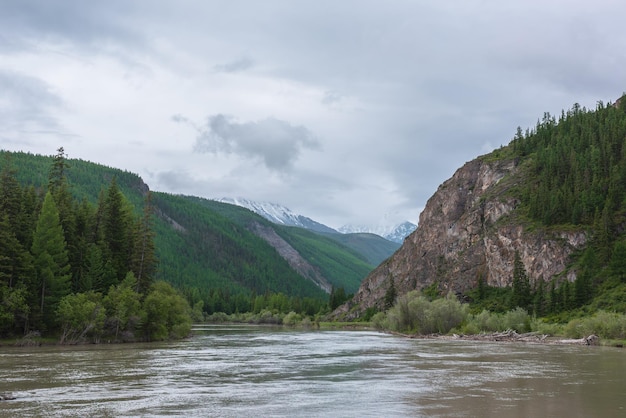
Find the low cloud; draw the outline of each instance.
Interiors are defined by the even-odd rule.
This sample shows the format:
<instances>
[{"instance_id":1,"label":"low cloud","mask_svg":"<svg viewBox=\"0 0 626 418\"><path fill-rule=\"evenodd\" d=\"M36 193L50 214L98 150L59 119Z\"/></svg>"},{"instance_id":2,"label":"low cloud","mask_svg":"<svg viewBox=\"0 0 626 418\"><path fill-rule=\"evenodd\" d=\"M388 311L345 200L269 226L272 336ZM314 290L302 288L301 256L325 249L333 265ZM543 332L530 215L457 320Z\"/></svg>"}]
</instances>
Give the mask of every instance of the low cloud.
<instances>
[{"instance_id":1,"label":"low cloud","mask_svg":"<svg viewBox=\"0 0 626 418\"><path fill-rule=\"evenodd\" d=\"M321 101L323 105L331 105L340 101L343 99L342 95L335 91L325 91L324 96Z\"/></svg>"},{"instance_id":2,"label":"low cloud","mask_svg":"<svg viewBox=\"0 0 626 418\"><path fill-rule=\"evenodd\" d=\"M13 129L18 131L31 130L45 130L58 128L58 123L52 115L51 110L62 105L62 100L52 92L50 87L40 79L9 71L0 70L0 118L3 129Z\"/></svg>"},{"instance_id":3,"label":"low cloud","mask_svg":"<svg viewBox=\"0 0 626 418\"><path fill-rule=\"evenodd\" d=\"M215 153L235 154L243 157L261 160L267 168L276 171L283 171L291 168L303 149L320 150L319 143L312 133L305 127L292 125L287 122L273 118L269 118L255 122L239 123L235 119L221 114L217 114L207 118L206 125L201 128L195 143L195 151L202 153Z\"/></svg>"},{"instance_id":4,"label":"low cloud","mask_svg":"<svg viewBox=\"0 0 626 418\"><path fill-rule=\"evenodd\" d=\"M235 73L244 71L249 69L254 66L254 62L249 58L242 58L237 60L224 64L214 66L214 71L219 73L223 72L224 73Z\"/></svg>"}]
</instances>

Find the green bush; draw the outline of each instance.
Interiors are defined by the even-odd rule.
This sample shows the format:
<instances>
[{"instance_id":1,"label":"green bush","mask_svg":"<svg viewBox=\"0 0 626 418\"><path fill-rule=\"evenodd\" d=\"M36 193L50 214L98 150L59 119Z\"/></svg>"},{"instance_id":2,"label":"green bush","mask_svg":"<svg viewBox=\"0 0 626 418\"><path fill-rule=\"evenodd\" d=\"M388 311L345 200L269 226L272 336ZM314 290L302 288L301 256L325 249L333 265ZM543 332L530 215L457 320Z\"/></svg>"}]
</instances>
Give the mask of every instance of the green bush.
<instances>
[{"instance_id":1,"label":"green bush","mask_svg":"<svg viewBox=\"0 0 626 418\"><path fill-rule=\"evenodd\" d=\"M518 307L514 309L507 312L503 315L503 323L505 330L512 329L520 333L528 332L531 330L530 323L530 317L527 311L522 308Z\"/></svg>"},{"instance_id":2,"label":"green bush","mask_svg":"<svg viewBox=\"0 0 626 418\"><path fill-rule=\"evenodd\" d=\"M540 334L551 335L563 335L564 333L562 324L548 321L546 319L534 318L531 322L531 330Z\"/></svg>"},{"instance_id":3,"label":"green bush","mask_svg":"<svg viewBox=\"0 0 626 418\"><path fill-rule=\"evenodd\" d=\"M151 292L146 297L143 304L146 317L145 329L148 340L159 340L183 338L188 335L191 330L191 323L190 308L187 302L170 284L163 281L158 281L153 284Z\"/></svg>"},{"instance_id":4,"label":"green bush","mask_svg":"<svg viewBox=\"0 0 626 418\"><path fill-rule=\"evenodd\" d=\"M372 316L370 320L373 326L377 329L381 330L389 328L387 324L387 315L383 312L378 312Z\"/></svg>"},{"instance_id":5,"label":"green bush","mask_svg":"<svg viewBox=\"0 0 626 418\"><path fill-rule=\"evenodd\" d=\"M443 334L460 325L468 316L468 305L462 305L452 294L445 298L437 299L431 302L417 291L412 291L398 298L395 305L387 312L386 316L376 314L372 319L374 326L394 330L392 331L425 334L438 333Z\"/></svg>"},{"instance_id":6,"label":"green bush","mask_svg":"<svg viewBox=\"0 0 626 418\"><path fill-rule=\"evenodd\" d=\"M206 317L206 322L215 323L221 323L225 322L229 320L229 316L225 313L221 312L216 312Z\"/></svg>"},{"instance_id":7,"label":"green bush","mask_svg":"<svg viewBox=\"0 0 626 418\"><path fill-rule=\"evenodd\" d=\"M484 310L480 313L476 315L470 315L467 322L463 328L463 332L470 334L477 334L483 332L498 332L505 331L510 329L520 333L529 332L531 329L531 319L526 310L519 307L504 313L494 313Z\"/></svg>"},{"instance_id":8,"label":"green bush","mask_svg":"<svg viewBox=\"0 0 626 418\"><path fill-rule=\"evenodd\" d=\"M618 313L603 311L598 311L592 317L578 318L574 319L568 322L564 329L565 335L571 338L582 338L594 334L602 338L611 339L626 339L626 315Z\"/></svg>"},{"instance_id":9,"label":"green bush","mask_svg":"<svg viewBox=\"0 0 626 418\"><path fill-rule=\"evenodd\" d=\"M60 321L62 328L62 332L60 340L60 344L74 344L85 341L89 337L93 338L94 342L98 342L102 334L106 316L104 308L102 304L102 294L93 292L78 293L65 296L60 300L56 314Z\"/></svg>"},{"instance_id":10,"label":"green bush","mask_svg":"<svg viewBox=\"0 0 626 418\"><path fill-rule=\"evenodd\" d=\"M302 316L293 311L292 311L285 315L285 316L282 321L284 325L293 326L297 325L298 324L302 321Z\"/></svg>"}]
</instances>

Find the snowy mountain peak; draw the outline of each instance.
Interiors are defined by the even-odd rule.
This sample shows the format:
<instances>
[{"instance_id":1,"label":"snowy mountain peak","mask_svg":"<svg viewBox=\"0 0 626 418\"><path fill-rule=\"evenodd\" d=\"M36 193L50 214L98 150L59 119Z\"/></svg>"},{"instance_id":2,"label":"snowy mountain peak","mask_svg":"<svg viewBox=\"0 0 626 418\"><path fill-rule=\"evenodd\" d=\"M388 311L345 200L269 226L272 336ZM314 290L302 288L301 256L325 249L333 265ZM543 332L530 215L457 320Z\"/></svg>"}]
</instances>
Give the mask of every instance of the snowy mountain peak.
<instances>
[{"instance_id":1,"label":"snowy mountain peak","mask_svg":"<svg viewBox=\"0 0 626 418\"><path fill-rule=\"evenodd\" d=\"M389 224L381 223L375 226L357 225L344 225L337 230L342 233L372 233L381 236L390 241L398 243L402 243L405 237L411 234L418 226L408 221L397 224Z\"/></svg>"},{"instance_id":2,"label":"snowy mountain peak","mask_svg":"<svg viewBox=\"0 0 626 418\"><path fill-rule=\"evenodd\" d=\"M337 233L337 231L329 227L302 215L296 214L286 207L275 203L267 202L258 202L243 198L221 198L216 200L220 202L244 207L252 211L274 223L282 225L299 227L319 232L333 233Z\"/></svg>"},{"instance_id":3,"label":"snowy mountain peak","mask_svg":"<svg viewBox=\"0 0 626 418\"><path fill-rule=\"evenodd\" d=\"M377 226L357 225L345 225L336 230L315 221L307 217L293 212L288 208L279 204L268 202L258 202L243 198L228 198L224 197L216 200L220 202L240 206L248 209L254 212L268 220L279 225L294 226L312 230L317 232L332 233L370 233L378 235L390 241L401 244L406 236L413 232L417 227L415 224L407 221L400 223L392 223L387 215Z\"/></svg>"}]
</instances>

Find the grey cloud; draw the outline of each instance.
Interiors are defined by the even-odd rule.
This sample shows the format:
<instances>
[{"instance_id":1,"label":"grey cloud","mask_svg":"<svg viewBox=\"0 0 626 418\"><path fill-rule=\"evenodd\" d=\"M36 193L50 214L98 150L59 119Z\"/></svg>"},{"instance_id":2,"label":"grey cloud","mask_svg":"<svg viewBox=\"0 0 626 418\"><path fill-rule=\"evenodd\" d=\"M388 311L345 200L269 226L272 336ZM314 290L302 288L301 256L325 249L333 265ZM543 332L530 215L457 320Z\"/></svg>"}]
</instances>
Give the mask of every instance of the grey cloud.
<instances>
[{"instance_id":1,"label":"grey cloud","mask_svg":"<svg viewBox=\"0 0 626 418\"><path fill-rule=\"evenodd\" d=\"M195 142L195 151L200 152L235 154L249 158L261 159L267 168L277 171L289 169L298 157L303 148L315 150L320 148L318 141L308 129L302 126L294 126L284 121L273 118L269 118L255 122L240 123L233 119L222 114L218 114L208 117L206 125L200 132Z\"/></svg>"},{"instance_id":2,"label":"grey cloud","mask_svg":"<svg viewBox=\"0 0 626 418\"><path fill-rule=\"evenodd\" d=\"M161 186L166 190L175 190L181 193L186 193L188 188L194 188L189 186L192 185L196 182L186 171L181 171L169 170L167 171L163 171L156 173L154 177L157 183Z\"/></svg>"},{"instance_id":3,"label":"grey cloud","mask_svg":"<svg viewBox=\"0 0 626 418\"><path fill-rule=\"evenodd\" d=\"M327 105L331 105L338 102L342 100L342 98L343 98L341 94L335 91L325 91L323 99L322 97L321 103Z\"/></svg>"},{"instance_id":4,"label":"grey cloud","mask_svg":"<svg viewBox=\"0 0 626 418\"><path fill-rule=\"evenodd\" d=\"M0 115L0 123L4 129L20 131L29 130L54 130L58 128L58 123L52 114L51 110L62 105L62 101L50 88L46 83L36 78L9 71L0 70L0 103L6 103Z\"/></svg>"},{"instance_id":5,"label":"grey cloud","mask_svg":"<svg viewBox=\"0 0 626 418\"><path fill-rule=\"evenodd\" d=\"M0 17L0 23L4 33L10 34L10 37L0 36L0 53L24 52L23 50L38 50L42 44L69 43L74 48L85 51L120 49L121 47L140 46L147 47L146 38L140 34L140 28L128 23L137 18L139 3L125 0L111 0L104 2L88 2L77 0L40 1L36 0L7 0L2 2ZM111 48L114 44L119 47Z\"/></svg>"},{"instance_id":6,"label":"grey cloud","mask_svg":"<svg viewBox=\"0 0 626 418\"><path fill-rule=\"evenodd\" d=\"M242 58L225 64L217 65L214 68L215 72L233 73L244 71L249 69L254 66L254 62L249 58Z\"/></svg>"}]
</instances>

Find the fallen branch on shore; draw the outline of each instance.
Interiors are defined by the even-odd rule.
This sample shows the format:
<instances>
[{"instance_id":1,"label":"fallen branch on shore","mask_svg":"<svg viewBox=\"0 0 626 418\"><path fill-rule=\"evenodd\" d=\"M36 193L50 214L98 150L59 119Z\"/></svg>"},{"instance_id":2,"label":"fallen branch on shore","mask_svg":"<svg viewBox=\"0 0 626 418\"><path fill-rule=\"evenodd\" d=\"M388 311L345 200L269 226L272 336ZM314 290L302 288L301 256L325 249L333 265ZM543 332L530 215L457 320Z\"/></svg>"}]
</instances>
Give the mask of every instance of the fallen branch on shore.
<instances>
[{"instance_id":1,"label":"fallen branch on shore","mask_svg":"<svg viewBox=\"0 0 626 418\"><path fill-rule=\"evenodd\" d=\"M390 331L391 334L402 336L406 338L436 339L451 340L482 341L505 342L519 342L532 343L555 344L588 345L599 345L599 337L595 335L591 335L580 339L561 339L550 336L546 334L541 334L534 332L519 334L514 330L510 329L502 332L484 333L467 335L459 334L446 335L436 334L421 335L419 334L406 334Z\"/></svg>"}]
</instances>

